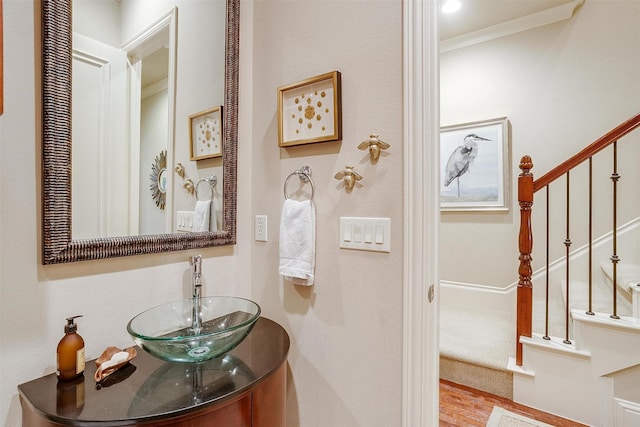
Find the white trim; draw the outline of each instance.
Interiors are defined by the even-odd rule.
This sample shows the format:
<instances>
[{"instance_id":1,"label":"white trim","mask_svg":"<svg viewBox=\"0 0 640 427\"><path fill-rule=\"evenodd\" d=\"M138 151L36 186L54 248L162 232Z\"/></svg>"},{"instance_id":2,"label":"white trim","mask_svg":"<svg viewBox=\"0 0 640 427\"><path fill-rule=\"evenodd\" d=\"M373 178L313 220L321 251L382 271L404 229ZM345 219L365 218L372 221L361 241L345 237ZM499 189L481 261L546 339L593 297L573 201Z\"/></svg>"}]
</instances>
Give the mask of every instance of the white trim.
<instances>
[{"instance_id":1,"label":"white trim","mask_svg":"<svg viewBox=\"0 0 640 427\"><path fill-rule=\"evenodd\" d=\"M622 235L632 232L640 226L640 217L637 217L618 227L618 239ZM609 231L603 235L594 239L592 243L592 248L594 249L600 246L608 244L613 240L613 232ZM569 253L570 261L574 261L579 258L587 256L588 254L589 244L585 244ZM564 266L566 258L566 256L562 256L557 259L550 262L549 265L549 273ZM546 267L543 265L532 272L531 280L534 281L544 278L546 271ZM505 289L509 289L516 288L518 284L517 280L506 287ZM472 285L475 286L482 286L480 285Z\"/></svg>"},{"instance_id":2,"label":"white trim","mask_svg":"<svg viewBox=\"0 0 640 427\"><path fill-rule=\"evenodd\" d=\"M469 283L463 283L440 280L440 303L442 307L453 305L463 309L475 309L479 307L489 308L497 312L502 312L505 318L515 319L516 315L516 286L511 286L506 288L502 288L493 286Z\"/></svg>"},{"instance_id":3,"label":"white trim","mask_svg":"<svg viewBox=\"0 0 640 427\"><path fill-rule=\"evenodd\" d=\"M128 60L129 120L128 132L129 150L129 163L130 173L129 180L130 184L129 189L129 231L131 235L139 235L140 223L140 193L141 189L140 182L140 150L141 92L141 72L142 60L139 59L132 62L130 57Z\"/></svg>"},{"instance_id":4,"label":"white trim","mask_svg":"<svg viewBox=\"0 0 640 427\"><path fill-rule=\"evenodd\" d=\"M634 332L640 332L640 322L636 318L628 316L619 316L619 319L612 319L609 314L603 313L596 313L593 315L588 315L584 313L584 310L572 309L571 312L571 316L574 322L580 321L605 328L609 328L618 330L622 329Z\"/></svg>"},{"instance_id":5,"label":"white trim","mask_svg":"<svg viewBox=\"0 0 640 427\"><path fill-rule=\"evenodd\" d=\"M520 336L519 341L521 344L553 351L567 355L583 358L591 358L591 353L583 350L577 350L575 344L565 344L562 338L552 337L548 340L544 339L542 335L537 333L533 333L531 338L523 336Z\"/></svg>"},{"instance_id":6,"label":"white trim","mask_svg":"<svg viewBox=\"0 0 640 427\"><path fill-rule=\"evenodd\" d=\"M572 18L577 8L583 4L585 0L574 0L570 2L548 9L475 31L441 41L440 46L440 52L445 52L466 47L510 35L551 24Z\"/></svg>"},{"instance_id":7,"label":"white trim","mask_svg":"<svg viewBox=\"0 0 640 427\"><path fill-rule=\"evenodd\" d=\"M505 287L494 286L470 283L440 280L441 286L453 289L458 289L478 291L489 292L506 295L516 291L518 285L518 281L513 282ZM637 217L618 227L618 237L625 234L635 232L640 226L640 217ZM614 234L610 231L594 239L592 243L592 248L594 248L611 243ZM587 256L589 247L587 243L577 248L570 253L570 260L574 261L579 258ZM565 263L566 256L563 256L550 262L549 267L550 272L556 269L563 267ZM532 276L532 281L542 280L546 273L546 269L544 265L533 271ZM640 300L638 309L640 317ZM635 291L640 293L640 288Z\"/></svg>"},{"instance_id":8,"label":"white trim","mask_svg":"<svg viewBox=\"0 0 640 427\"><path fill-rule=\"evenodd\" d=\"M403 2L404 98L404 237L403 318L403 375L402 426L407 427L438 425L439 413L439 351L438 340L439 318L439 287L437 271L438 259L439 195L439 98L438 1L407 0ZM429 289L433 285L436 292L432 303L428 301Z\"/></svg>"},{"instance_id":9,"label":"white trim","mask_svg":"<svg viewBox=\"0 0 640 427\"><path fill-rule=\"evenodd\" d=\"M452 288L486 292L493 293L501 295L506 295L514 292L517 285L517 283L513 283L505 288L494 286L470 283L450 281L444 280L440 280L440 285L443 287L447 287Z\"/></svg>"},{"instance_id":10,"label":"white trim","mask_svg":"<svg viewBox=\"0 0 640 427\"><path fill-rule=\"evenodd\" d=\"M626 400L618 398L614 398L615 406L615 417L614 426L624 426L628 425L630 426L637 425L637 423L640 423L640 406L637 402L633 402Z\"/></svg>"},{"instance_id":11,"label":"white trim","mask_svg":"<svg viewBox=\"0 0 640 427\"><path fill-rule=\"evenodd\" d=\"M174 174L172 172L174 161L176 146L175 140L176 132L175 128L176 116L177 58L178 40L178 9L174 6L168 14L170 15L169 30L169 54L168 61L169 65L168 76L168 129L167 152L167 166L169 173L167 184L168 188L174 189ZM168 191L166 195L165 206L165 229L167 233L172 232L174 221L174 197L175 191Z\"/></svg>"},{"instance_id":12,"label":"white trim","mask_svg":"<svg viewBox=\"0 0 640 427\"><path fill-rule=\"evenodd\" d=\"M515 374L531 378L531 379L535 378L535 372L528 370L527 370L522 366L517 366L515 357L509 357L508 363L507 366L507 370Z\"/></svg>"},{"instance_id":13,"label":"white trim","mask_svg":"<svg viewBox=\"0 0 640 427\"><path fill-rule=\"evenodd\" d=\"M131 121L129 131L129 138L131 142L130 155L132 166L130 197L132 206L139 206L139 172L140 130L139 126L140 118L140 100L147 95L141 91L141 62L143 58L160 48L165 46L169 49L168 64L168 76L166 80L166 86L168 91L167 160L168 170L174 163L176 104L175 100L177 57L177 37L178 11L177 7L173 7L143 31L124 44L122 49L127 53L130 63L130 111ZM173 223L173 191L168 191L166 195L164 215L165 223L165 232L171 232ZM139 226L139 211L132 210L130 216L131 230L134 235ZM173 188L173 173L168 173L167 178L167 188Z\"/></svg>"},{"instance_id":14,"label":"white trim","mask_svg":"<svg viewBox=\"0 0 640 427\"><path fill-rule=\"evenodd\" d=\"M98 169L96 172L97 182L96 194L99 195L96 200L97 202L97 235L101 237L108 236L109 227L107 221L109 206L107 199L109 178L108 173L109 170L108 163L112 157L106 154L107 140L110 140L110 131L109 120L111 97L110 86L111 88L111 64L107 59L101 58L74 47L72 50L72 61L82 62L98 70L100 77L100 81L98 89L99 95L99 101L97 106L98 112L98 122L97 141L94 143L97 148L97 156L96 154ZM73 32L73 36L74 40L73 45L78 46L82 40L92 40L81 34ZM88 42L83 41L83 46Z\"/></svg>"},{"instance_id":15,"label":"white trim","mask_svg":"<svg viewBox=\"0 0 640 427\"><path fill-rule=\"evenodd\" d=\"M175 28L177 24L177 15L178 9L174 6L130 40L123 44L122 48L134 61L145 57L162 47L166 46L167 40L158 37L158 34L165 33L168 28L169 34L169 45L173 45L175 38ZM170 50L172 46L168 46Z\"/></svg>"},{"instance_id":16,"label":"white trim","mask_svg":"<svg viewBox=\"0 0 640 427\"><path fill-rule=\"evenodd\" d=\"M166 90L168 90L168 79L166 78L151 84L142 89L142 93L141 98L144 99Z\"/></svg>"}]
</instances>

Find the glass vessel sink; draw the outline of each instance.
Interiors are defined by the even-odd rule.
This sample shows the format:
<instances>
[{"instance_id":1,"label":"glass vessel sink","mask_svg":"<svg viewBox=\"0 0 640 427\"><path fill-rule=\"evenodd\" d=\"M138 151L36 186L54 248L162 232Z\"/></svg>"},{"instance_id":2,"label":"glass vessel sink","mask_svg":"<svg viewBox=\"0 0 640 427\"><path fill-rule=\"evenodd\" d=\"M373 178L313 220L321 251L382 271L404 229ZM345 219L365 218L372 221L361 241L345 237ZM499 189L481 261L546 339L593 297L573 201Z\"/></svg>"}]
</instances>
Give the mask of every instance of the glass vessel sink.
<instances>
[{"instance_id":1,"label":"glass vessel sink","mask_svg":"<svg viewBox=\"0 0 640 427\"><path fill-rule=\"evenodd\" d=\"M193 299L186 299L157 306L141 313L129 321L126 329L138 346L153 355L165 361L197 363L215 358L228 352L237 346L249 333L260 315L261 309L255 302L242 298L221 296L201 297L199 304ZM200 328L194 328L194 304L200 305Z\"/></svg>"}]
</instances>

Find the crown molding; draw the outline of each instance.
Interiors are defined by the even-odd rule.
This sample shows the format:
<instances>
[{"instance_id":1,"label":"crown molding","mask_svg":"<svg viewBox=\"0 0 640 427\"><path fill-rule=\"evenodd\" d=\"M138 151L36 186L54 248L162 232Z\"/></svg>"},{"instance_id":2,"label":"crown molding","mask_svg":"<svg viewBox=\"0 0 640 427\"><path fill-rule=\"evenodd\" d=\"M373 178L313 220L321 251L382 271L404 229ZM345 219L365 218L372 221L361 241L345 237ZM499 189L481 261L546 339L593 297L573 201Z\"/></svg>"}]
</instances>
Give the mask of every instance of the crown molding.
<instances>
[{"instance_id":1,"label":"crown molding","mask_svg":"<svg viewBox=\"0 0 640 427\"><path fill-rule=\"evenodd\" d=\"M573 1L551 8L475 31L465 34L440 41L440 52L442 53L470 46L536 28L570 19L574 16L576 10L583 4L585 0L573 0Z\"/></svg>"}]
</instances>

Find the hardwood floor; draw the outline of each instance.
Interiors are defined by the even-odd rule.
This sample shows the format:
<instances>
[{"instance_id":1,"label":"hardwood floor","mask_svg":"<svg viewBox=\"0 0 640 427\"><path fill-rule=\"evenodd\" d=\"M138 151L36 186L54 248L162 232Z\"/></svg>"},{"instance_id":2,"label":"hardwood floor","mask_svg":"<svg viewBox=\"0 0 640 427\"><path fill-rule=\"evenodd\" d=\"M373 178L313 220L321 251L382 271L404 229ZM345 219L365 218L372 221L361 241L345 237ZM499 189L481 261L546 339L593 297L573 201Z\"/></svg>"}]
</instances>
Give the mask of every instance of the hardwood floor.
<instances>
[{"instance_id":1,"label":"hardwood floor","mask_svg":"<svg viewBox=\"0 0 640 427\"><path fill-rule=\"evenodd\" d=\"M582 424L571 421L534 409L513 402L508 399L444 380L440 380L440 427L485 427L494 406L498 406L512 412L520 414L557 427L587 427Z\"/></svg>"}]
</instances>

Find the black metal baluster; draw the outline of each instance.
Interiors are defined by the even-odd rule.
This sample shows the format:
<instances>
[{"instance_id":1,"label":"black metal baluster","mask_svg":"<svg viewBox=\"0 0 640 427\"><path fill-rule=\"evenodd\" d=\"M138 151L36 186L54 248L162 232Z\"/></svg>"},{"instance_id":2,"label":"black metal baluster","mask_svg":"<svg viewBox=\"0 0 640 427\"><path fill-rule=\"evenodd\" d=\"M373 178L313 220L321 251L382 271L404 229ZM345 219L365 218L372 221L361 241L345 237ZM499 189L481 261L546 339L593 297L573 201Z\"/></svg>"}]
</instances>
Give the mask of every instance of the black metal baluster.
<instances>
[{"instance_id":1,"label":"black metal baluster","mask_svg":"<svg viewBox=\"0 0 640 427\"><path fill-rule=\"evenodd\" d=\"M589 298L587 315L594 315L592 308L593 299L592 276L592 251L593 233L592 220L593 216L592 189L592 156L589 160L589 221L588 254L588 294L588 298Z\"/></svg>"},{"instance_id":2,"label":"black metal baluster","mask_svg":"<svg viewBox=\"0 0 640 427\"><path fill-rule=\"evenodd\" d=\"M620 260L617 254L617 184L620 177L617 171L617 140L613 144L613 172L611 176L613 187L613 253L610 259L612 263L613 271L613 313L610 317L614 319L618 319L620 318L617 314L617 265Z\"/></svg>"},{"instance_id":3,"label":"black metal baluster","mask_svg":"<svg viewBox=\"0 0 640 427\"><path fill-rule=\"evenodd\" d=\"M566 291L565 324L565 339L562 341L566 344L571 344L569 337L569 326L570 288L569 284L570 276L570 249L571 245L570 234L570 172L567 170L566 177L566 238L564 242L566 250L565 249L566 255Z\"/></svg>"},{"instance_id":4,"label":"black metal baluster","mask_svg":"<svg viewBox=\"0 0 640 427\"><path fill-rule=\"evenodd\" d=\"M546 187L546 255L545 274L546 280L545 313L545 333L543 339L547 340L551 339L549 335L549 266L550 262L549 249L549 215L550 211L549 202L550 204L549 195L549 184Z\"/></svg>"}]
</instances>

